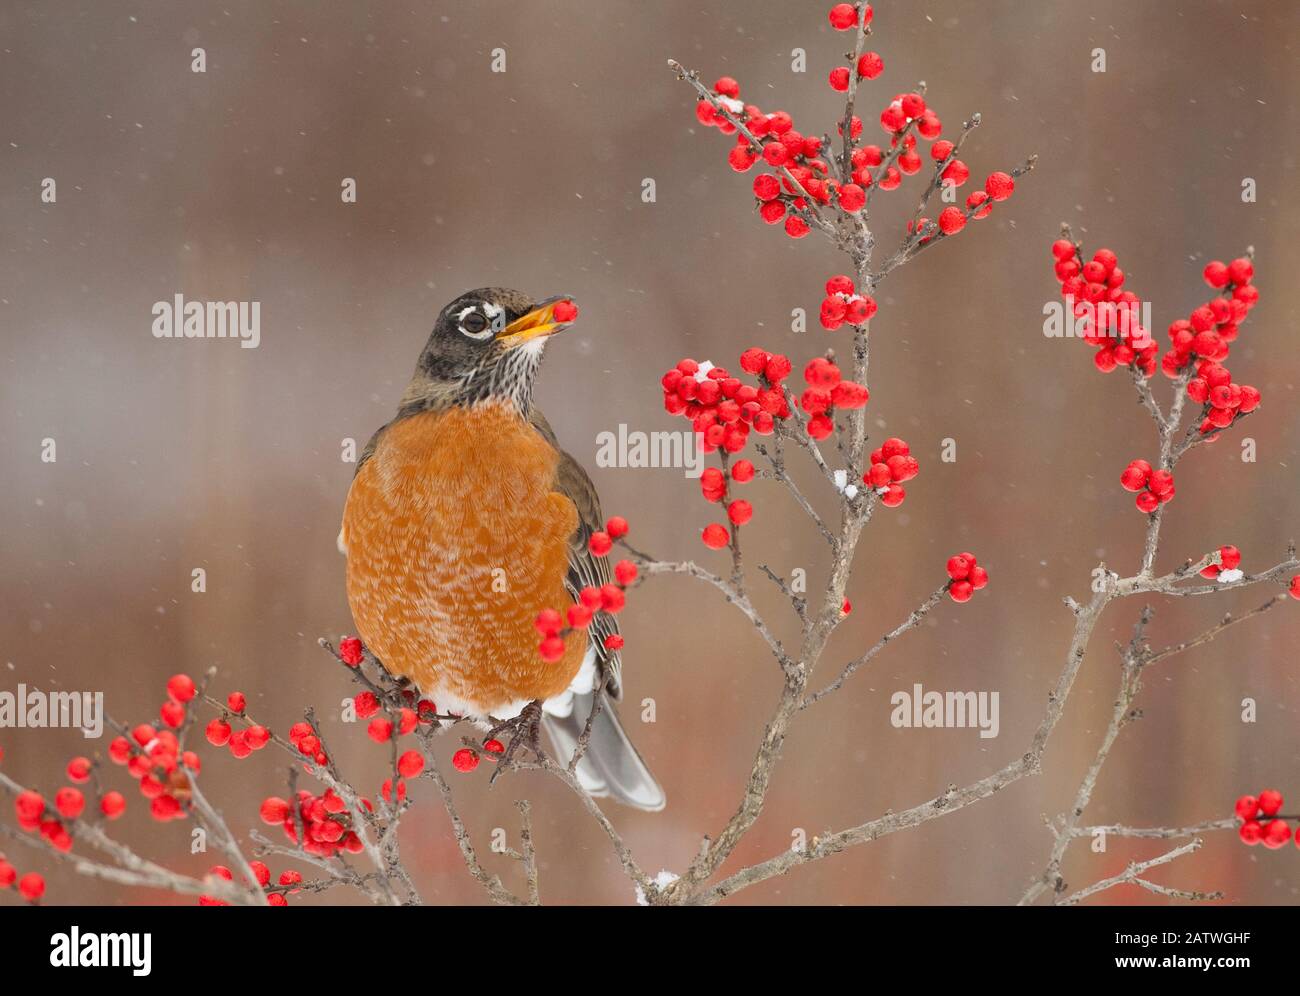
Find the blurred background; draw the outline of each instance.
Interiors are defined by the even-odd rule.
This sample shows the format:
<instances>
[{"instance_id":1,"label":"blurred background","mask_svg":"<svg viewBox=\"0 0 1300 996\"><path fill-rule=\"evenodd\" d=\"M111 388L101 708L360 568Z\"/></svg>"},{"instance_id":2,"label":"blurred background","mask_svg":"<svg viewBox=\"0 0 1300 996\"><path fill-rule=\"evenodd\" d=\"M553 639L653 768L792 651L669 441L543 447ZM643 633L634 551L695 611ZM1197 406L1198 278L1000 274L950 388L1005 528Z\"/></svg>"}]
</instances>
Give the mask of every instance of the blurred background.
<instances>
[{"instance_id":1,"label":"blurred background","mask_svg":"<svg viewBox=\"0 0 1300 996\"><path fill-rule=\"evenodd\" d=\"M352 631L335 540L353 467L339 456L389 418L439 307L465 289L493 283L576 298L582 320L549 350L538 398L565 445L592 471L608 512L630 518L638 545L664 558L723 562L697 539L716 512L679 470L597 468L599 431L681 429L660 407L659 375L683 355L730 365L753 343L804 359L848 339L815 327L822 285L844 262L816 235L796 243L756 218L748 185L724 160L731 141L696 125L693 93L665 68L665 59L740 80L744 99L789 111L804 132L832 130L842 102L825 84L847 41L828 27L825 3L581 3L7 2L0 5L3 142L0 393L0 688L101 689L115 718L155 719L168 674L219 668L214 691L244 690L251 712L282 730L315 704L340 764L375 793L387 754L337 716L352 687L315 642ZM1133 289L1153 302L1156 332L1207 298L1201 267L1254 245L1261 298L1230 358L1235 375L1263 390L1262 413L1181 464L1159 566L1233 542L1249 571L1277 563L1300 523L1296 245L1297 9L1270 2L880 2L871 41L887 70L860 98L869 136L882 103L922 78L950 136L974 110L985 122L963 150L975 180L1037 152L1040 165L992 217L898 271L883 286L872 338L871 432L906 437L923 468L900 509L879 509L860 549L849 618L827 654L824 675L874 642L938 584L950 553L974 550L994 579L969 605L945 604L833 698L795 722L764 815L727 867L765 858L807 836L915 805L1000 767L1025 751L1064 658L1073 621L1062 596L1084 597L1099 559L1126 574L1137 568L1144 520L1117 482L1128 460L1155 455L1154 431L1125 375L1100 376L1079 341L1043 338L1042 307L1059 295L1047 248L1065 219L1092 249L1113 247ZM664 813L611 812L644 868L679 870L732 813L780 680L746 621L712 590L687 578L657 578L637 589L623 618L629 727L670 796ZM1284 606L1150 672L1135 723L1115 747L1084 822L1175 826L1231 815L1234 797L1270 786L1300 798L1299 606ZM1001 903L1017 899L1051 847L1042 816L1066 809L1111 714L1118 655L1141 605L1132 599L1108 610L1039 776L978 805L744 891L736 903ZM516 841L515 798L532 799L546 902L629 903L632 892L602 834L563 787L536 774L488 785L485 770L453 780L479 849L500 826ZM1247 848L1222 832L1155 878L1257 904L1296 902L1300 853ZM404 853L430 903L482 903L427 783L401 830ZM823 579L824 546L779 488L755 483L748 561ZM180 292L188 299L260 301L261 346L153 338L151 306ZM893 729L888 697L918 682L927 689L999 691L1001 732ZM272 749L241 762L205 744L204 784L240 833L256 826L259 799L283 792L286 760ZM0 730L5 772L52 794L84 740L71 731ZM1163 647L1275 593L1255 588L1215 598L1158 601L1150 638ZM187 824L154 825L135 791L115 833L180 869L201 872L214 858L189 855ZM50 903L176 901L82 879L12 843L9 856L50 876ZM1111 840L1105 855L1076 844L1064 874L1079 887L1168 849L1163 841ZM882 255L896 244L923 179L872 205ZM798 635L781 597L756 574L751 584L781 634ZM1165 902L1125 887L1095 902ZM801 479L828 513L834 498L800 467ZM1258 443L1257 463L1240 460L1242 430ZM789 330L794 307L809 309L812 330ZM1241 723L1242 698L1258 701L1258 723ZM57 204L39 200L44 177L57 179ZM339 200L344 177L357 179L357 204ZM656 701L656 723L636 721L644 698ZM192 48L206 49L207 73L191 73ZM791 72L793 48L807 49L807 73ZM57 463L40 461L44 438L57 440ZM943 439L956 440L956 463L938 460ZM1092 49L1106 49L1106 73L1091 72ZM196 567L207 570L207 592L189 590ZM1246 177L1258 182L1256 204L1239 196ZM508 858L485 858L518 886ZM506 73L490 71L495 48L507 52Z\"/></svg>"}]
</instances>

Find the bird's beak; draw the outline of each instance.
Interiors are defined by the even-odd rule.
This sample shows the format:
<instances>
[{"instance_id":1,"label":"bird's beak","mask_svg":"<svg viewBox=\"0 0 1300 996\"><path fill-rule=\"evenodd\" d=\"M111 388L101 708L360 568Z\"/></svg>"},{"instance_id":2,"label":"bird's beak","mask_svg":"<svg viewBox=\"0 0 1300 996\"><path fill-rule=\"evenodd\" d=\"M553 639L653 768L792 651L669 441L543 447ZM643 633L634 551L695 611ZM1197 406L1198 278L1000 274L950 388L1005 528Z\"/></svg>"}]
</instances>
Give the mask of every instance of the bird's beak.
<instances>
[{"instance_id":1,"label":"bird's beak","mask_svg":"<svg viewBox=\"0 0 1300 996\"><path fill-rule=\"evenodd\" d=\"M546 300L531 311L510 323L496 338L503 348L510 349L540 337L547 337L568 327L576 317L577 310L569 296L561 295ZM562 305L568 306L560 309L562 315L557 318L556 309Z\"/></svg>"}]
</instances>

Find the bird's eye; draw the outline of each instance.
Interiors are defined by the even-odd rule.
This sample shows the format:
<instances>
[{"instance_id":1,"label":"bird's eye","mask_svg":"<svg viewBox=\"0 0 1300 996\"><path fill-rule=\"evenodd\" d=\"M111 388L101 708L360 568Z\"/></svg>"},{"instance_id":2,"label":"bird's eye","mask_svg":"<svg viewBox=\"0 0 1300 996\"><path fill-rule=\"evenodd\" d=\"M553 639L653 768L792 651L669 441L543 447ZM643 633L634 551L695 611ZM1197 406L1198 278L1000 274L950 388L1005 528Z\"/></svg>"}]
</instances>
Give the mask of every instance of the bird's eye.
<instances>
[{"instance_id":1,"label":"bird's eye","mask_svg":"<svg viewBox=\"0 0 1300 996\"><path fill-rule=\"evenodd\" d=\"M469 309L459 317L460 330L467 336L477 339L481 339L491 334L488 320L478 309Z\"/></svg>"}]
</instances>

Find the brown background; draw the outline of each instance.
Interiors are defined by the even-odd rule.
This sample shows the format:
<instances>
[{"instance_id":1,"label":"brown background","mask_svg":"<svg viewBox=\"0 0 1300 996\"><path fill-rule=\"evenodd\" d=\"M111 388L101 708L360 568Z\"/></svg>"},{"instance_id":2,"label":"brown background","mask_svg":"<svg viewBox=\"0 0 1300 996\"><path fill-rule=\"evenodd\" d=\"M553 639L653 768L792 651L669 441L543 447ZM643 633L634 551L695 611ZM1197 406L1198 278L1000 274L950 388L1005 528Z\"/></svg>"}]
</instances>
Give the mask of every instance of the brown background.
<instances>
[{"instance_id":1,"label":"brown background","mask_svg":"<svg viewBox=\"0 0 1300 996\"><path fill-rule=\"evenodd\" d=\"M594 437L604 428L679 429L659 408L658 375L683 354L728 363L754 342L804 358L841 338L787 330L791 307L814 309L840 258L814 237L796 245L754 218L747 186L723 161L730 141L695 127L691 93L664 68L666 58L741 79L744 97L789 110L804 131L833 128L836 100L824 83L845 42L827 27L823 3L5 3L0 8L3 141L0 397L0 638L3 685L102 690L119 718L152 718L167 674L220 667L219 689L244 688L254 709L283 729L310 703L330 714L351 690L314 641L351 630L334 540L352 467L339 461L342 438L364 439L389 416L438 307L465 288L492 283L576 296L583 320L550 350L539 397L564 442L594 473L607 509L629 516L640 544L662 556L716 559L695 538L713 511L674 470L597 470ZM1154 455L1153 431L1122 375L1096 375L1083 345L1041 335L1041 306L1057 294L1047 249L1061 219L1118 252L1132 287L1154 302L1157 330L1205 299L1201 266L1255 244L1263 299L1232 353L1232 370L1264 391L1266 410L1247 424L1260 460L1241 464L1235 438L1195 453L1180 469L1161 562L1166 568L1226 541L1241 547L1247 569L1275 564L1298 525L1295 168L1297 11L1273 2L879 3L874 41L888 68L864 99L868 114L921 77L950 134L975 109L985 117L965 156L977 178L1037 151L1041 166L994 217L900 271L885 284L873 337L872 432L905 435L923 463L903 508L879 511L860 552L851 619L835 640L833 661L857 654L936 586L951 551L976 550L994 582L966 606L945 605L834 700L797 721L764 818L731 865L788 847L794 827L814 833L915 804L1000 766L1026 749L1072 628L1062 595L1083 596L1097 560L1134 570L1144 521L1116 481L1129 458ZM633 730L671 799L663 814L614 813L646 869L679 869L733 810L779 675L739 615L690 579L658 579L637 591L624 618L629 699L655 698L659 722ZM1141 701L1147 715L1116 747L1088 821L1175 825L1229 814L1235 795L1273 785L1298 798L1295 655L1300 612L1286 607L1152 673ZM744 902L988 903L1015 899L1050 847L1041 815L1064 809L1108 719L1117 674L1112 639L1125 636L1139 606L1130 601L1107 614L1040 776L976 807L747 891ZM600 833L561 788L526 775L489 792L479 775L456 780L476 841L514 822L512 798L534 799L546 901L627 903L631 892ZM1222 833L1159 880L1259 903L1295 902L1300 853L1249 850ZM150 306L174 295L262 301L262 348L151 338ZM917 681L933 689L1000 691L1002 735L892 729L887 697ZM430 902L479 902L427 785L403 828L403 845ZM751 562L820 573L820 543L777 490L757 484ZM210 750L206 784L240 830L256 824L256 801L283 788L284 762L268 751L242 763ZM5 770L52 792L79 736L2 730ZM1268 597L1259 589L1159 606L1152 639L1172 642ZM184 824L154 827L133 792L122 835L192 871ZM1164 845L1113 840L1106 856L1076 848L1066 875L1080 886ZM383 758L360 730L328 726L340 761L373 791ZM51 902L158 900L55 873ZM883 248L892 246L919 179L873 218ZM340 204L339 181L358 178L359 204ZM1259 700L1258 724L1238 721L1243 696ZM38 202L44 176L58 179L57 205ZM207 75L188 70L195 44L208 49ZM790 73L792 47L808 49L807 75ZM194 566L208 569L208 593L189 593ZM939 441L957 439L958 462L938 462ZM494 47L508 49L508 73L488 71ZM1106 47L1108 73L1088 71L1093 47ZM1244 176L1259 181L1259 203L1239 200ZM658 203L640 202L641 178L657 179ZM1113 890L1105 902L1153 900L1137 890ZM58 463L39 462L45 436L57 438ZM779 599L762 599L789 635Z\"/></svg>"}]
</instances>

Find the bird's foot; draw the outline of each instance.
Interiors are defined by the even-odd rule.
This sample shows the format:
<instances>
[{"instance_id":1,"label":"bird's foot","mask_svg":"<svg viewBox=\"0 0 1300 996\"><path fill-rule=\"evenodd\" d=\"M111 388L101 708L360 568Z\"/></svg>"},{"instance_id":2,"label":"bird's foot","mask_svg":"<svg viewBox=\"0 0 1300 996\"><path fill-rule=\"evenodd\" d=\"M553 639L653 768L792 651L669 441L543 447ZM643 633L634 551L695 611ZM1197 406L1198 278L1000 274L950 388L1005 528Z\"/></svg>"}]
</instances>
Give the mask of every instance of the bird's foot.
<instances>
[{"instance_id":1,"label":"bird's foot","mask_svg":"<svg viewBox=\"0 0 1300 996\"><path fill-rule=\"evenodd\" d=\"M501 771L511 766L519 750L524 747L540 761L545 758L540 739L542 704L540 700L534 700L526 705L516 717L500 721L493 720L494 724L488 732L484 740L505 739L504 751L498 756L498 765L490 781L494 781Z\"/></svg>"}]
</instances>

